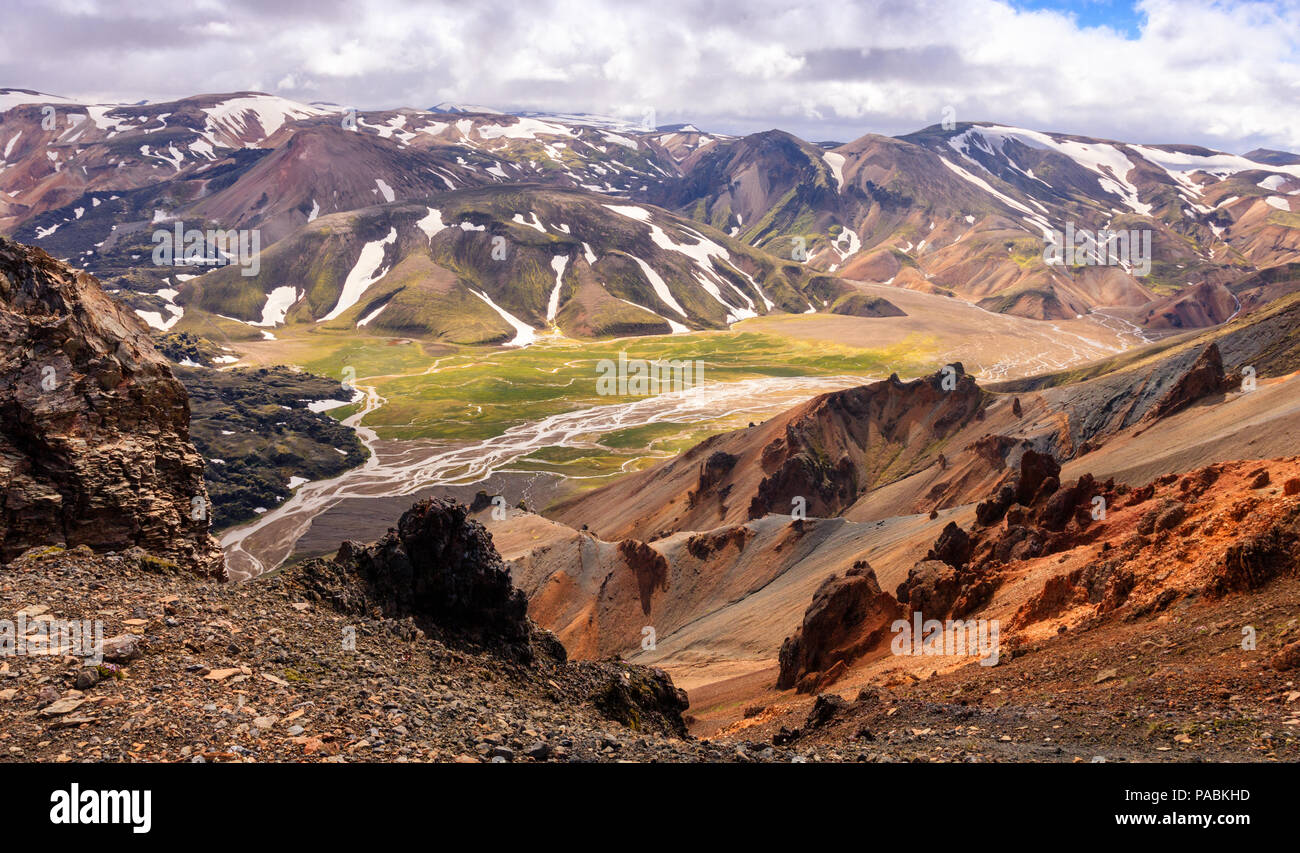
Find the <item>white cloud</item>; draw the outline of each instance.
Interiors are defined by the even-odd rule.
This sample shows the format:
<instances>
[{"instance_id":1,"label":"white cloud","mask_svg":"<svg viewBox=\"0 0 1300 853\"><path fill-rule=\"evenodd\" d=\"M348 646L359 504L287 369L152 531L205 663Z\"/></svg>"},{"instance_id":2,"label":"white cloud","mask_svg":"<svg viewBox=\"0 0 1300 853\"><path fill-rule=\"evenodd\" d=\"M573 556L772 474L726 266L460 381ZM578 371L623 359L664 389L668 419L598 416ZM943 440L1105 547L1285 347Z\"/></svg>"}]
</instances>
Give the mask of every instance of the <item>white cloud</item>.
<instances>
[{"instance_id":1,"label":"white cloud","mask_svg":"<svg viewBox=\"0 0 1300 853\"><path fill-rule=\"evenodd\" d=\"M651 104L661 122L688 120L719 131L744 132L778 126L812 139L849 139L867 132L899 133L938 123L949 104L961 120L986 120L1143 142L1190 142L1237 150L1262 144L1300 149L1300 6L1292 0L1227 5L1206 0L1140 0L1147 21L1137 38L1127 38L1086 13L1077 18L1052 11L1020 11L1000 0L931 0L860 2L837 0L748 0L743 4L666 0L634 5L619 0L434 2L375 0L359 3L235 2L192 10L185 29L209 35L177 38L173 13L162 7L122 2L49 4L19 0L7 11L7 55L0 59L0 83L74 95L157 99L211 91L248 89L265 80L287 95L374 107L427 106L445 99L521 108L635 114Z\"/></svg>"}]
</instances>

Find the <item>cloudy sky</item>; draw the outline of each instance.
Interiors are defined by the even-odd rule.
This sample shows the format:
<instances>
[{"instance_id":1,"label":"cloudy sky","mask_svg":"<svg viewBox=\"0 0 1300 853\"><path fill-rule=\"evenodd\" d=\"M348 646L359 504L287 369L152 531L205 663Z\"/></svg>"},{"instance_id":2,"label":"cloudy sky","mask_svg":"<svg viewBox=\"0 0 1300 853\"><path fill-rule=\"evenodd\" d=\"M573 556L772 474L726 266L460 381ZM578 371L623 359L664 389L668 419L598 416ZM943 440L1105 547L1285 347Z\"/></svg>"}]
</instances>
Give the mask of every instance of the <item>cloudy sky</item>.
<instances>
[{"instance_id":1,"label":"cloudy sky","mask_svg":"<svg viewBox=\"0 0 1300 853\"><path fill-rule=\"evenodd\" d=\"M0 85L105 101L161 100L199 93L258 89L305 101L323 100L365 109L461 102L498 108L596 112L638 119L651 108L659 124L688 120L714 131L739 133L778 127L812 140L849 140L867 132L903 133L942 121L948 107L957 120L984 120L1147 143L1190 142L1239 152L1258 146L1300 149L1300 0L1219 3L1206 0L820 0L456 0L452 2L376 0L201 0L190 5L107 0L5 0Z\"/></svg>"}]
</instances>

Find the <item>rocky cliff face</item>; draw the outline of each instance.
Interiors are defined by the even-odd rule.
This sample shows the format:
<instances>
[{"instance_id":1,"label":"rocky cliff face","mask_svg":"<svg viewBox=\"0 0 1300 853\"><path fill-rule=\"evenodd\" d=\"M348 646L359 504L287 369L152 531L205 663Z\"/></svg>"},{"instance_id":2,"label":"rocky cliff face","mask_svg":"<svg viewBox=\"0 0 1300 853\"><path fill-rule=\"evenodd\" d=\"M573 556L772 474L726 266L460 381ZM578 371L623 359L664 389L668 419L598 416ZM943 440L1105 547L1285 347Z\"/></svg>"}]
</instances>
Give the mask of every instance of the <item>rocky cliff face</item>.
<instances>
[{"instance_id":1,"label":"rocky cliff face","mask_svg":"<svg viewBox=\"0 0 1300 853\"><path fill-rule=\"evenodd\" d=\"M0 560L9 560L31 546L52 544L118 551L137 546L207 575L225 575L220 549L208 532L211 513L203 480L203 460L190 442L188 396L138 320L103 293L94 277L75 271L37 249L0 239L0 514Z\"/></svg>"}]
</instances>

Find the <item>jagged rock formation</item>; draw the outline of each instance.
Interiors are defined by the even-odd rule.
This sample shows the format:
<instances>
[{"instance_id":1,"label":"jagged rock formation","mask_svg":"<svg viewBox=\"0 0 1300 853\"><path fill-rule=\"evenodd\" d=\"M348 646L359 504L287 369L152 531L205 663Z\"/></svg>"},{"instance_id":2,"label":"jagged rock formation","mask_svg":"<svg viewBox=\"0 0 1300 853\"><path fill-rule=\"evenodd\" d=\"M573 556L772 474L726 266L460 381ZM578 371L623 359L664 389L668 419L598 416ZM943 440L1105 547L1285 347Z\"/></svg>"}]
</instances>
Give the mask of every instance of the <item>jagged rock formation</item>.
<instances>
[{"instance_id":1,"label":"jagged rock formation","mask_svg":"<svg viewBox=\"0 0 1300 853\"><path fill-rule=\"evenodd\" d=\"M910 614L920 613L926 618L963 617L985 604L1002 580L998 571L1003 565L1073 548L1087 541L1089 528L1104 512L1104 507L1129 491L1111 481L1099 484L1089 473L1063 486L1059 482L1060 466L1052 456L1023 447L1016 467L1007 470L991 497L976 506L976 525L968 532L952 522L946 526L925 557L910 572L895 594Z\"/></svg>"},{"instance_id":2,"label":"jagged rock formation","mask_svg":"<svg viewBox=\"0 0 1300 853\"><path fill-rule=\"evenodd\" d=\"M1016 628L1059 617L1072 608L1088 608L1093 619L1123 608L1130 619L1163 611L1182 598L1214 601L1233 594L1258 591L1279 577L1300 573L1300 507L1293 497L1270 490L1269 467L1295 465L1293 458L1255 467L1256 463L1219 463L1181 475L1168 475L1137 489L1115 486L1113 494L1124 498L1104 523L1097 523L1078 544L1103 539L1099 557L1053 577L1018 610L1012 626Z\"/></svg>"},{"instance_id":3,"label":"jagged rock formation","mask_svg":"<svg viewBox=\"0 0 1300 853\"><path fill-rule=\"evenodd\" d=\"M566 664L567 652L555 635L537 626L527 615L527 598L512 583L509 566L499 555L487 530L469 516L468 508L450 499L423 499L402 515L396 527L374 543L344 542L335 558L310 560L286 573L285 583L308 598L325 602L342 613L367 616L379 613L390 623L410 623L416 634L432 637L450 646L481 648L508 660L549 669ZM686 726L680 714L688 707L687 697L661 669L641 666L596 663L579 665L593 668L591 701L608 717L636 729L659 729L684 735Z\"/></svg>"},{"instance_id":4,"label":"jagged rock formation","mask_svg":"<svg viewBox=\"0 0 1300 853\"><path fill-rule=\"evenodd\" d=\"M733 470L738 460L738 456L719 450L709 455L705 461L700 463L698 480L695 487L688 494L688 502L691 507L696 506L704 495L708 494L712 490ZM718 492L718 500L725 500L731 488L727 487Z\"/></svg>"},{"instance_id":5,"label":"jagged rock formation","mask_svg":"<svg viewBox=\"0 0 1300 853\"><path fill-rule=\"evenodd\" d=\"M98 551L123 551L135 546L206 574L225 575L218 545L208 532L211 514L203 479L203 461L189 440L190 409L186 392L154 345L142 323L106 295L93 277L73 270L41 251L0 238L0 493L0 560L9 560L35 544L86 545Z\"/></svg>"},{"instance_id":6,"label":"jagged rock formation","mask_svg":"<svg viewBox=\"0 0 1300 853\"><path fill-rule=\"evenodd\" d=\"M1060 466L1053 457L1025 447L1017 463L1002 477L1002 482L997 486L993 497L978 504L976 510L977 521L985 527L1000 521L1013 503L1028 506L1032 505L1040 491L1050 494L1059 488Z\"/></svg>"},{"instance_id":7,"label":"jagged rock formation","mask_svg":"<svg viewBox=\"0 0 1300 853\"><path fill-rule=\"evenodd\" d=\"M375 606L392 618L414 617L422 628L462 637L482 645L500 645L521 659L532 659L535 641L541 641L545 651L563 660L565 651L554 638L536 628L527 617L527 602L523 593L513 587L508 567L494 548L491 537L479 523L468 518L468 508L447 499L425 499L400 516L399 525L373 544L344 541L333 560L311 560L304 568L303 583L315 593L341 607L361 612Z\"/></svg>"},{"instance_id":8,"label":"jagged rock formation","mask_svg":"<svg viewBox=\"0 0 1300 853\"><path fill-rule=\"evenodd\" d=\"M896 594L899 601L907 604L911 612L920 613L927 619L950 613L961 591L961 580L956 569L948 563L937 559L925 559L908 571L907 579L899 586Z\"/></svg>"},{"instance_id":9,"label":"jagged rock formation","mask_svg":"<svg viewBox=\"0 0 1300 853\"><path fill-rule=\"evenodd\" d=\"M1127 605L1140 590L1141 603L1128 609L1136 615L1164 609L1185 592L1212 598L1259 588L1277 576L1296 572L1300 537L1300 510L1282 494L1280 510L1270 519L1257 512L1257 498L1224 499L1226 465L1212 465L1181 476L1168 475L1138 489L1085 475L1058 486L1055 462L1029 452L993 498L978 505L976 525L968 532L950 523L922 563L916 566L896 592L911 613L921 611L927 618L960 617L980 608L1006 579L1007 566L1102 545L1097 557L1074 569L1048 578L1017 612L1011 627L1020 628L1058 615L1070 607L1092 605L1094 615L1104 615ZM1183 589L1164 583L1171 573L1157 573L1147 562L1163 565L1193 562L1192 554L1219 548L1219 555L1199 559L1189 586ZM1272 485L1267 467L1235 473L1236 488L1256 492ZM1225 526L1231 530L1231 540L1222 545L1208 543L1223 536ZM1203 543L1196 549L1179 544L1189 539ZM1256 519L1254 526L1242 526L1246 517Z\"/></svg>"},{"instance_id":10,"label":"jagged rock formation","mask_svg":"<svg viewBox=\"0 0 1300 853\"><path fill-rule=\"evenodd\" d=\"M548 511L548 517L571 525L588 524L596 535L611 540L628 538L657 539L673 532L733 526L771 514L789 515L801 508L808 518L834 517L847 509L866 492L904 478L936 463L951 436L980 418L986 395L958 362L932 375L904 382L896 375L873 383L821 395L762 424L711 437L675 459L622 478L608 486L582 494ZM620 506L619 513L606 512L609 506Z\"/></svg>"},{"instance_id":11,"label":"jagged rock formation","mask_svg":"<svg viewBox=\"0 0 1300 853\"><path fill-rule=\"evenodd\" d=\"M792 637L786 638L779 652L780 669L777 684L778 689L797 687L800 692L812 692L831 683L847 670L847 665L886 638L892 622L902 615L898 603L881 589L874 572L866 561L860 561L842 577L833 576L825 580L815 593L800 627Z\"/></svg>"},{"instance_id":12,"label":"jagged rock formation","mask_svg":"<svg viewBox=\"0 0 1300 853\"><path fill-rule=\"evenodd\" d=\"M788 513L794 497L804 497L809 515L820 517L834 516L853 503L864 491L913 472L915 463L929 460L925 449L974 417L982 405L982 392L959 363L951 370L903 383L896 374L886 380L817 397L804 414L787 425L784 435L762 448L761 463L765 475L749 505L749 518L758 518L770 512Z\"/></svg>"}]
</instances>

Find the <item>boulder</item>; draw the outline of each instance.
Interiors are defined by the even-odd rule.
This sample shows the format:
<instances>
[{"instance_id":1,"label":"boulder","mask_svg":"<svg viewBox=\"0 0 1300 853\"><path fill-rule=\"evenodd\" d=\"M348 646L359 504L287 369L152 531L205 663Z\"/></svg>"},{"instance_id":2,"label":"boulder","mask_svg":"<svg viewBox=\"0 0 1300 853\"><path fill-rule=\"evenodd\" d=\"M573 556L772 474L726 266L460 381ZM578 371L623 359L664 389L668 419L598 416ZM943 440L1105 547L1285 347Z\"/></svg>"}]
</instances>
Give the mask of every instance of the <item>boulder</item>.
<instances>
[{"instance_id":1,"label":"boulder","mask_svg":"<svg viewBox=\"0 0 1300 853\"><path fill-rule=\"evenodd\" d=\"M825 673L841 662L846 665L876 646L888 636L890 626L902 613L899 602L881 590L874 572L864 560L841 577L833 576L824 581L815 593L799 629L783 643L779 653L780 668L777 685L779 689L795 688L808 673ZM810 688L824 680L819 677L803 684L804 688Z\"/></svg>"},{"instance_id":2,"label":"boulder","mask_svg":"<svg viewBox=\"0 0 1300 853\"><path fill-rule=\"evenodd\" d=\"M961 590L961 584L956 570L949 564L935 560L924 560L909 571L907 578L898 588L896 595L899 601L909 605L908 613L921 613L923 617L940 619L948 615Z\"/></svg>"}]
</instances>

